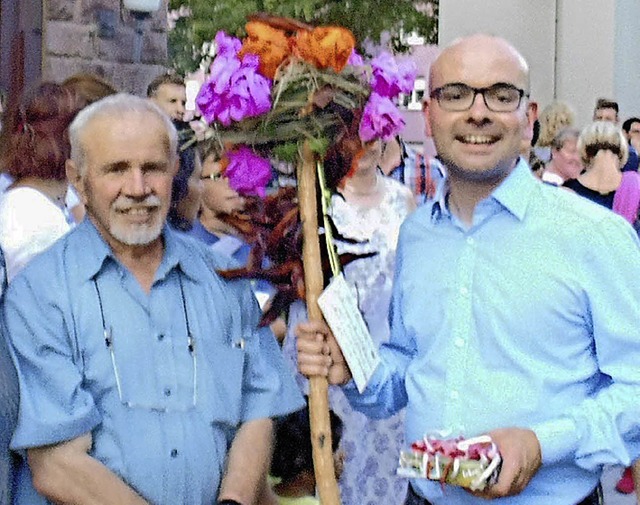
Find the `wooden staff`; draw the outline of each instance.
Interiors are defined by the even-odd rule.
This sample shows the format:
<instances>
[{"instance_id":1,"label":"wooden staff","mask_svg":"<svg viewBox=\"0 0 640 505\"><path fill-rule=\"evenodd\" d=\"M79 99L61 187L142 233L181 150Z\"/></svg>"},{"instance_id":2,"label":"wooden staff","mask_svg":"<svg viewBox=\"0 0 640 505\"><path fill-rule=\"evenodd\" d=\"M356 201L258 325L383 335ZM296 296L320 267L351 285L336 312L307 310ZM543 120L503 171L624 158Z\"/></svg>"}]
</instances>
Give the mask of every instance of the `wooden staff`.
<instances>
[{"instance_id":1,"label":"wooden staff","mask_svg":"<svg viewBox=\"0 0 640 505\"><path fill-rule=\"evenodd\" d=\"M302 157L297 168L299 206L303 232L303 263L308 316L311 321L322 321L323 317L317 302L323 288L323 279L318 232L316 157L306 141L302 151ZM314 468L317 488L322 505L340 505L340 497L335 476L331 437L328 398L328 383L326 377L317 376L309 378L309 405Z\"/></svg>"}]
</instances>

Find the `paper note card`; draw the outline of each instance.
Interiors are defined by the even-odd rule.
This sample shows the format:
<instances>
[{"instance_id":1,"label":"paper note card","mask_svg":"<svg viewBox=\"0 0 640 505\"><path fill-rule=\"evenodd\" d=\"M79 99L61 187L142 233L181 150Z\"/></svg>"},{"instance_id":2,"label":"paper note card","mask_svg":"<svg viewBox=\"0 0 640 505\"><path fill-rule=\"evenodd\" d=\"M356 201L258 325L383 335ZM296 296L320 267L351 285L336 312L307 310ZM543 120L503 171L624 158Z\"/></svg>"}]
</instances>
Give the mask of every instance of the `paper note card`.
<instances>
[{"instance_id":1,"label":"paper note card","mask_svg":"<svg viewBox=\"0 0 640 505\"><path fill-rule=\"evenodd\" d=\"M380 361L377 347L372 340L361 313L360 313L354 293L341 274L332 279L329 285L318 299L318 304L344 355L359 392L363 392L369 380Z\"/></svg>"}]
</instances>

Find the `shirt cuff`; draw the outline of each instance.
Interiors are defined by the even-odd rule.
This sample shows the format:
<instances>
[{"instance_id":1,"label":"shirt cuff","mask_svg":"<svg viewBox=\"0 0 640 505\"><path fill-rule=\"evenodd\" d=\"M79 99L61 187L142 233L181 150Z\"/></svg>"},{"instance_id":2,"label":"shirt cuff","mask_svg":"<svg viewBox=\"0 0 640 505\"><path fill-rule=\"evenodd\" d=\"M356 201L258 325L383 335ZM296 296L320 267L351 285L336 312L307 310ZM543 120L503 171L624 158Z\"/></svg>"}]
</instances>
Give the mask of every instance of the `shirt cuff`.
<instances>
[{"instance_id":1,"label":"shirt cuff","mask_svg":"<svg viewBox=\"0 0 640 505\"><path fill-rule=\"evenodd\" d=\"M572 419L566 417L562 417L532 426L532 429L536 435L540 444L543 464L552 464L573 457L577 450L578 446L579 438L576 425Z\"/></svg>"},{"instance_id":2,"label":"shirt cuff","mask_svg":"<svg viewBox=\"0 0 640 505\"><path fill-rule=\"evenodd\" d=\"M57 444L71 440L92 432L102 421L102 417L95 407L81 417L73 418L63 423L58 423L54 426L35 422L30 420L19 422L11 442L10 448L25 457L27 449Z\"/></svg>"},{"instance_id":3,"label":"shirt cuff","mask_svg":"<svg viewBox=\"0 0 640 505\"><path fill-rule=\"evenodd\" d=\"M373 391L375 391L380 383L384 381L385 377L384 367L380 364L379 364L374 371L369 380L363 392L359 393L358 389L354 380L350 379L347 383L341 386L344 393L347 398L365 396Z\"/></svg>"}]
</instances>

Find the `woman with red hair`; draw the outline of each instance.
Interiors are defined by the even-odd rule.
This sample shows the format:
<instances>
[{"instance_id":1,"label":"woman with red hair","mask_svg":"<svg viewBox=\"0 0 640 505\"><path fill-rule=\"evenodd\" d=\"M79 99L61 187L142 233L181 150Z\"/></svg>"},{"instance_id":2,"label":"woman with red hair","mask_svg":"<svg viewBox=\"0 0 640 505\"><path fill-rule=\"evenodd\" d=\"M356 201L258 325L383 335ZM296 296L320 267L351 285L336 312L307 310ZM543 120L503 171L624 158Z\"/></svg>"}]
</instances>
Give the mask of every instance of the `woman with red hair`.
<instances>
[{"instance_id":1,"label":"woman with red hair","mask_svg":"<svg viewBox=\"0 0 640 505\"><path fill-rule=\"evenodd\" d=\"M79 102L74 92L56 83L43 83L22 97L18 104L8 110L0 142L0 166L14 181L0 199L0 246L5 256L7 275L9 281L37 254L46 249L69 230L68 214L64 204L68 185L65 173L65 162L69 155L70 148L67 128L79 110Z\"/></svg>"}]
</instances>

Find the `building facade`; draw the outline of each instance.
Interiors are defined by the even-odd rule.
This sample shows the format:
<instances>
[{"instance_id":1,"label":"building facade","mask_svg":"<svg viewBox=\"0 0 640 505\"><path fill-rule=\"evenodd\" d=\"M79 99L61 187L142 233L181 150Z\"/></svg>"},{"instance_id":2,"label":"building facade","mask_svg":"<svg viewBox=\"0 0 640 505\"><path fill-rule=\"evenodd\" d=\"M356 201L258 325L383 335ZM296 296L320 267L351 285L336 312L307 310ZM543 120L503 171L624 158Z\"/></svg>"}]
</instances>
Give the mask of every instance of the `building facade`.
<instances>
[{"instance_id":1,"label":"building facade","mask_svg":"<svg viewBox=\"0 0 640 505\"><path fill-rule=\"evenodd\" d=\"M158 10L146 18L139 20L126 8L121 0L0 0L0 86L6 90L20 88L41 80L60 81L76 72L91 72L103 77L121 90L140 94L144 92L148 82L166 69L167 57L167 0L162 1ZM137 43L140 48L138 62L135 53Z\"/></svg>"}]
</instances>

